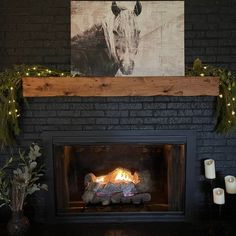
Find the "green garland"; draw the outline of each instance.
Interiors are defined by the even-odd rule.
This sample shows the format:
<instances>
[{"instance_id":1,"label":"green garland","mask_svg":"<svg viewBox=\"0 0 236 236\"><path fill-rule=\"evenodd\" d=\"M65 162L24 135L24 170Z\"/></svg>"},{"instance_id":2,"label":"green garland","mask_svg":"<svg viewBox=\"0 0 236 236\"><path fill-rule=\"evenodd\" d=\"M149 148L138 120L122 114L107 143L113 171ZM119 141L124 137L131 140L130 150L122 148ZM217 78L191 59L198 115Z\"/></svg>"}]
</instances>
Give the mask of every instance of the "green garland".
<instances>
[{"instance_id":1,"label":"green garland","mask_svg":"<svg viewBox=\"0 0 236 236\"><path fill-rule=\"evenodd\" d=\"M45 77L54 76L52 77L67 76L68 73L57 71L58 70L48 69L47 67L35 65L34 66L20 65L18 66L14 66L13 68L0 73L0 147L1 149L7 146L14 144L15 138L20 132L19 125L19 119L21 112L21 105L23 101L27 101L22 97L22 89L21 78L26 76L39 77Z\"/></svg>"},{"instance_id":2,"label":"green garland","mask_svg":"<svg viewBox=\"0 0 236 236\"><path fill-rule=\"evenodd\" d=\"M69 73L55 70L42 66L37 65L33 66L22 65L18 66L14 66L13 68L0 73L0 148L14 144L15 136L20 133L19 124L19 119L21 111L21 104L24 99L22 93L21 78L26 76L37 77L47 77L51 76L56 77L65 76L69 76ZM217 100L216 115L217 119L216 128L216 132L221 133L226 133L233 132L236 128L236 120L234 108L235 108L236 87L234 78L230 71L223 69L207 65L203 65L199 59L196 59L192 68L186 68L186 75L191 76L216 76L220 77L220 94Z\"/></svg>"},{"instance_id":3,"label":"green garland","mask_svg":"<svg viewBox=\"0 0 236 236\"><path fill-rule=\"evenodd\" d=\"M217 68L209 65L203 65L200 59L195 59L194 63L192 68L186 68L186 75L193 76L214 76L220 78L219 95L217 98L216 113L217 122L216 123L215 129L217 133L225 134L233 132L236 130L235 104L236 97L236 93L235 78L229 70L221 68Z\"/></svg>"}]
</instances>

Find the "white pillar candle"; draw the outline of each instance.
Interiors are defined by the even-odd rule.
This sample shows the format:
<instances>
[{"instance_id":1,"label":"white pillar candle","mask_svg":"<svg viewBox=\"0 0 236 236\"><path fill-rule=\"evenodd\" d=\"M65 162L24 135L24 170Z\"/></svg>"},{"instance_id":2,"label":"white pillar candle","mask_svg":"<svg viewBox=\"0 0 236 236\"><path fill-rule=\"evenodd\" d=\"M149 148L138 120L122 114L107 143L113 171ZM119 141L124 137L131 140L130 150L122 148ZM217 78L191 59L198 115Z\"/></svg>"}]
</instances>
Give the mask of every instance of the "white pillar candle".
<instances>
[{"instance_id":1,"label":"white pillar candle","mask_svg":"<svg viewBox=\"0 0 236 236\"><path fill-rule=\"evenodd\" d=\"M236 194L236 178L233 176L229 175L224 177L225 181L226 192L230 194Z\"/></svg>"},{"instance_id":2,"label":"white pillar candle","mask_svg":"<svg viewBox=\"0 0 236 236\"><path fill-rule=\"evenodd\" d=\"M214 188L213 191L213 201L215 204L219 204L220 205L225 204L225 198L224 189L220 188Z\"/></svg>"},{"instance_id":3,"label":"white pillar candle","mask_svg":"<svg viewBox=\"0 0 236 236\"><path fill-rule=\"evenodd\" d=\"M204 161L205 171L205 177L208 179L214 179L216 178L215 169L215 161L212 159L208 159Z\"/></svg>"}]
</instances>

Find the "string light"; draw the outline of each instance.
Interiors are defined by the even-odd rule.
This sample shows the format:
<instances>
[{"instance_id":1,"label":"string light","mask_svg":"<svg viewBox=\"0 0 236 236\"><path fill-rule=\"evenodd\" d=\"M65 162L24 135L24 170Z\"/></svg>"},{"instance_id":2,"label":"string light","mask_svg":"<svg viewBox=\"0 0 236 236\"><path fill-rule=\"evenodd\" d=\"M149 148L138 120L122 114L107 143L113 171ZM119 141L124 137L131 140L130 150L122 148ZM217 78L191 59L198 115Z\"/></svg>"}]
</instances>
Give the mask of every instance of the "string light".
<instances>
[{"instance_id":1,"label":"string light","mask_svg":"<svg viewBox=\"0 0 236 236\"><path fill-rule=\"evenodd\" d=\"M52 71L50 70L47 72L52 73Z\"/></svg>"},{"instance_id":2,"label":"string light","mask_svg":"<svg viewBox=\"0 0 236 236\"><path fill-rule=\"evenodd\" d=\"M218 96L221 98L223 98L223 95L221 94Z\"/></svg>"},{"instance_id":3,"label":"string light","mask_svg":"<svg viewBox=\"0 0 236 236\"><path fill-rule=\"evenodd\" d=\"M204 73L201 73L200 76L203 77L204 77Z\"/></svg>"},{"instance_id":4,"label":"string light","mask_svg":"<svg viewBox=\"0 0 236 236\"><path fill-rule=\"evenodd\" d=\"M228 90L231 91L231 87L229 87Z\"/></svg>"},{"instance_id":5,"label":"string light","mask_svg":"<svg viewBox=\"0 0 236 236\"><path fill-rule=\"evenodd\" d=\"M228 102L227 106L231 106L230 102L229 104Z\"/></svg>"},{"instance_id":6,"label":"string light","mask_svg":"<svg viewBox=\"0 0 236 236\"><path fill-rule=\"evenodd\" d=\"M8 103L10 104L11 102L9 99Z\"/></svg>"},{"instance_id":7,"label":"string light","mask_svg":"<svg viewBox=\"0 0 236 236\"><path fill-rule=\"evenodd\" d=\"M207 69L207 66L204 66L204 69Z\"/></svg>"},{"instance_id":8,"label":"string light","mask_svg":"<svg viewBox=\"0 0 236 236\"><path fill-rule=\"evenodd\" d=\"M235 115L235 111L232 111L232 115Z\"/></svg>"},{"instance_id":9,"label":"string light","mask_svg":"<svg viewBox=\"0 0 236 236\"><path fill-rule=\"evenodd\" d=\"M41 76L41 74L39 73L36 74L39 76Z\"/></svg>"},{"instance_id":10,"label":"string light","mask_svg":"<svg viewBox=\"0 0 236 236\"><path fill-rule=\"evenodd\" d=\"M18 112L17 108L16 110L15 108L15 112Z\"/></svg>"},{"instance_id":11,"label":"string light","mask_svg":"<svg viewBox=\"0 0 236 236\"><path fill-rule=\"evenodd\" d=\"M11 92L13 89L13 87L10 87Z\"/></svg>"},{"instance_id":12,"label":"string light","mask_svg":"<svg viewBox=\"0 0 236 236\"><path fill-rule=\"evenodd\" d=\"M20 117L20 114L18 114L17 117Z\"/></svg>"},{"instance_id":13,"label":"string light","mask_svg":"<svg viewBox=\"0 0 236 236\"><path fill-rule=\"evenodd\" d=\"M15 103L15 102L14 98L12 102Z\"/></svg>"},{"instance_id":14,"label":"string light","mask_svg":"<svg viewBox=\"0 0 236 236\"><path fill-rule=\"evenodd\" d=\"M27 71L26 76L29 76L29 73Z\"/></svg>"},{"instance_id":15,"label":"string light","mask_svg":"<svg viewBox=\"0 0 236 236\"><path fill-rule=\"evenodd\" d=\"M228 121L229 125L231 122L229 119Z\"/></svg>"},{"instance_id":16,"label":"string light","mask_svg":"<svg viewBox=\"0 0 236 236\"><path fill-rule=\"evenodd\" d=\"M33 67L33 70L36 70L37 68L38 67Z\"/></svg>"},{"instance_id":17,"label":"string light","mask_svg":"<svg viewBox=\"0 0 236 236\"><path fill-rule=\"evenodd\" d=\"M61 73L61 76L64 76L64 73Z\"/></svg>"},{"instance_id":18,"label":"string light","mask_svg":"<svg viewBox=\"0 0 236 236\"><path fill-rule=\"evenodd\" d=\"M10 111L7 113L10 115L13 113Z\"/></svg>"},{"instance_id":19,"label":"string light","mask_svg":"<svg viewBox=\"0 0 236 236\"><path fill-rule=\"evenodd\" d=\"M235 101L235 98L233 96L232 100Z\"/></svg>"}]
</instances>

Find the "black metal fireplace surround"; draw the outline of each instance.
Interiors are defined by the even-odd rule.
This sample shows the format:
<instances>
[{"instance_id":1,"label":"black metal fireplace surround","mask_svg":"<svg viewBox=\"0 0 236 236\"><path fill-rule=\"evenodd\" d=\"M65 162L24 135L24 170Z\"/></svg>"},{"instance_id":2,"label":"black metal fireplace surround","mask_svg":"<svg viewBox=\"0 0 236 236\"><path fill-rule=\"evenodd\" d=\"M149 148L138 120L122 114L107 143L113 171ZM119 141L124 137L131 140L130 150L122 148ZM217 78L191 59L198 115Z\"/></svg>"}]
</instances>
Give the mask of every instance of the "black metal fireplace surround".
<instances>
[{"instance_id":1,"label":"black metal fireplace surround","mask_svg":"<svg viewBox=\"0 0 236 236\"><path fill-rule=\"evenodd\" d=\"M167 221L182 221L189 220L193 217L194 207L194 188L195 184L194 171L196 140L196 134L192 131L172 130L174 131L133 131L125 130L123 131L60 131L44 132L42 135L46 154L45 158L47 167L47 171L46 175L49 188L47 204L47 222L53 223L64 222L142 222ZM92 172L96 175L102 175L111 171L116 167L120 167L128 169L134 173L134 171L144 171L148 170L152 178L151 201L138 204L111 204L104 206L100 204L85 204L81 198L84 188L83 181L86 174Z\"/></svg>"}]
</instances>

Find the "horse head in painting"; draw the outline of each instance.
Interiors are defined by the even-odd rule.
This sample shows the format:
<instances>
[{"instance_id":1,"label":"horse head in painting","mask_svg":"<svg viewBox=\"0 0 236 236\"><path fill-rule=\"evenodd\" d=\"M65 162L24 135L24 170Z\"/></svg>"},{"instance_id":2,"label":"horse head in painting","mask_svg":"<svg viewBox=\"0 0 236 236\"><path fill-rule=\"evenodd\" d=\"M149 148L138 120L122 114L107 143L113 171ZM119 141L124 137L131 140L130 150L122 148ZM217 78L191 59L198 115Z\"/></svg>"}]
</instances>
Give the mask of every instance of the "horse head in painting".
<instances>
[{"instance_id":1,"label":"horse head in painting","mask_svg":"<svg viewBox=\"0 0 236 236\"><path fill-rule=\"evenodd\" d=\"M140 14L142 10L142 4L137 0L133 10L130 10L126 8L119 7L115 1L113 1L111 7L111 12L113 13L110 18L108 16L98 27L97 25L85 32L84 39L79 36L72 37L72 65L78 68L79 64L83 65L82 73L89 75L104 75L108 76L117 74L117 70L124 75L128 75L132 74L134 67L134 59L136 54L137 54L140 36L140 30L138 26L137 18Z\"/></svg>"},{"instance_id":2,"label":"horse head in painting","mask_svg":"<svg viewBox=\"0 0 236 236\"><path fill-rule=\"evenodd\" d=\"M115 16L112 33L113 33L114 44L111 50L116 61L118 62L120 71L122 72L122 74L128 75L132 73L134 66L134 59L138 49L140 31L138 27L137 20L137 16L141 13L142 9L141 3L137 0L134 10L128 10L117 6L116 2L112 2L112 8L111 6L112 11Z\"/></svg>"}]
</instances>

